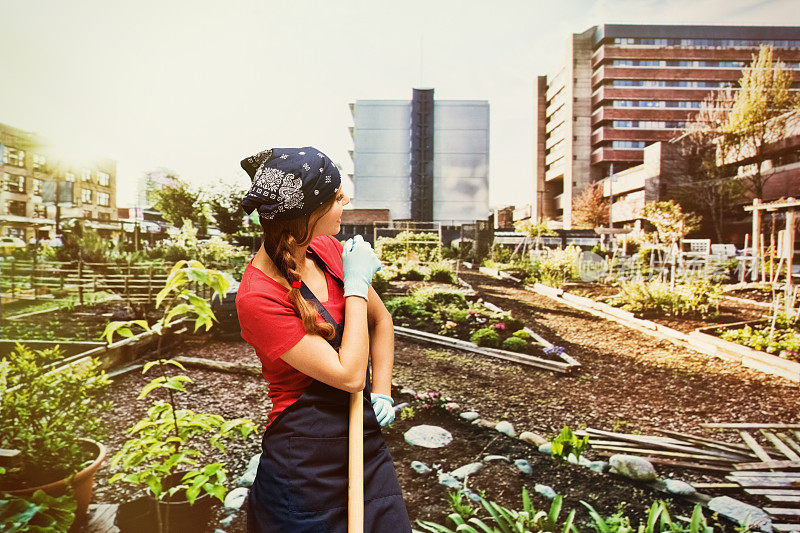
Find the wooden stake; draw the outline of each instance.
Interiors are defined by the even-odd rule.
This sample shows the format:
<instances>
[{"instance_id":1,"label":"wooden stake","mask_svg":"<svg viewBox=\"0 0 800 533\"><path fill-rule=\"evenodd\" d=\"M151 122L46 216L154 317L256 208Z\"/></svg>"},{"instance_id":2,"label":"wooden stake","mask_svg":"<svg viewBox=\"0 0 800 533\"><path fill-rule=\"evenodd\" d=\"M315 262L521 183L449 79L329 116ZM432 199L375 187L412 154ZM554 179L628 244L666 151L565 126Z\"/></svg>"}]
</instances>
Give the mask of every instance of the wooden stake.
<instances>
[{"instance_id":1,"label":"wooden stake","mask_svg":"<svg viewBox=\"0 0 800 533\"><path fill-rule=\"evenodd\" d=\"M349 423L349 439L348 490L348 533L363 533L364 523L363 448L363 391L350 394Z\"/></svg>"}]
</instances>

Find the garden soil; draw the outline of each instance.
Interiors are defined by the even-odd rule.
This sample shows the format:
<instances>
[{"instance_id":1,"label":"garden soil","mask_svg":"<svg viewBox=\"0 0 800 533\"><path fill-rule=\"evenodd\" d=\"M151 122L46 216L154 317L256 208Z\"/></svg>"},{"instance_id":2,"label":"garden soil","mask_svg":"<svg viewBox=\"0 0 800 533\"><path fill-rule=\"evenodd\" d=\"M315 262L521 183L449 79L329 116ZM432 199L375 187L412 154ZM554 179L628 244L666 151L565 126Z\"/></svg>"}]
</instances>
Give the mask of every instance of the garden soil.
<instances>
[{"instance_id":1,"label":"garden soil","mask_svg":"<svg viewBox=\"0 0 800 533\"><path fill-rule=\"evenodd\" d=\"M798 384L682 348L573 309L508 283L469 271L461 274L487 300L510 312L552 343L563 347L583 365L573 374L565 375L398 339L395 352L395 396L398 401L414 401L399 391L405 386L420 392L436 391L491 421L509 420L518 433L529 430L551 438L566 424L574 429L589 427L606 430L652 434L655 427L737 442L735 433L700 428L701 422L799 422ZM640 517L653 500L667 496L611 475L597 474L585 468L558 464L526 443L471 424L439 408L424 408L416 401L413 417L395 421L383 434L393 455L411 519L444 522L449 511L446 488L438 483L435 474L419 475L409 467L414 459L449 471L492 454L529 460L534 474L525 476L511 463L499 459L468 479L467 486L508 507L520 509L523 485L532 493L536 483L548 484L565 497L565 509L577 508L581 530L587 529L588 514L579 502L584 499L604 515L612 514L621 505L633 519ZM189 396L181 399L197 411L215 412L229 418L248 417L263 429L270 407L264 378L190 369ZM150 379L136 371L116 378L110 394L116 406L104 416L112 431L105 441L112 453L120 448L127 437L124 431L144 415L149 402L135 400L140 389ZM252 349L240 340L219 340L209 335L192 338L173 354L227 361L258 363ZM454 443L444 448L430 450L409 446L402 437L407 428L421 424L441 425L454 435ZM142 491L120 482L109 485L110 470L107 461L97 476L95 503L120 503L137 497ZM260 451L260 436L254 436L246 442L236 441L228 446L228 455L220 458L228 467L235 481L252 455ZM696 472L668 470L657 467L661 475L692 481L722 481ZM241 512L226 532L244 531L244 518ZM692 506L676 500L674 513L688 515ZM538 509L547 509L548 502L534 493L532 500ZM217 460L216 453L207 448L203 456ZM604 458L597 451L589 450L589 459Z\"/></svg>"}]
</instances>

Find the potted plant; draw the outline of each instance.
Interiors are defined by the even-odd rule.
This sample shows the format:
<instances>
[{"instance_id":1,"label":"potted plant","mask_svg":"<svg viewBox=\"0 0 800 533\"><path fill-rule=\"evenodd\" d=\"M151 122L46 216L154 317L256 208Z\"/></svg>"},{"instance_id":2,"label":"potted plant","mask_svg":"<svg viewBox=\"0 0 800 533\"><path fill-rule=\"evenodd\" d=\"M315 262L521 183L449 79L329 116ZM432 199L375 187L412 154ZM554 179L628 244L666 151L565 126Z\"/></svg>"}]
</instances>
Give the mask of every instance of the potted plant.
<instances>
[{"instance_id":1,"label":"potted plant","mask_svg":"<svg viewBox=\"0 0 800 533\"><path fill-rule=\"evenodd\" d=\"M58 367L58 363L64 356L59 347L35 351L18 343L15 348L0 364L0 448L7 450L0 474L0 492L23 497L32 496L39 489L56 498L71 489L77 501L76 518L79 524L85 516L91 497L94 474L105 457L106 448L96 440L102 438L105 432L99 413L109 408L110 403L102 400L103 390L110 384L96 359Z\"/></svg>"},{"instance_id":2,"label":"potted plant","mask_svg":"<svg viewBox=\"0 0 800 533\"><path fill-rule=\"evenodd\" d=\"M178 406L177 393L186 392L185 385L192 380L184 375L172 375L171 368L185 369L178 361L161 359L162 336L176 321L188 318L194 320L196 332L202 325L208 330L216 319L208 302L188 288L193 282L211 287L219 294L225 294L230 284L221 272L206 268L197 261L178 261L171 270L164 288L157 294L156 307L163 309L163 316L151 327L145 320L109 322L104 334L110 344L115 333L125 336L133 335L131 328L135 326L156 332L159 336L155 360L144 364L143 374L155 368L160 374L142 388L139 400L157 391L161 393L163 399L154 400L146 416L128 430L134 435L112 459L111 466L119 471L109 481L122 481L146 486L153 501L136 517L136 528L142 528L141 520L153 519L159 532L170 531L170 524L175 521L175 505L193 505L198 499L215 497L223 501L227 490L225 486L227 473L222 463L200 464L201 453L194 445L198 439L207 438L210 445L224 453L223 440L238 436L246 438L257 429L252 421L244 419L227 420L218 414L200 413ZM204 521L198 512L192 512L193 517L203 526ZM180 527L182 531L187 529L186 524L176 525L172 528Z\"/></svg>"}]
</instances>

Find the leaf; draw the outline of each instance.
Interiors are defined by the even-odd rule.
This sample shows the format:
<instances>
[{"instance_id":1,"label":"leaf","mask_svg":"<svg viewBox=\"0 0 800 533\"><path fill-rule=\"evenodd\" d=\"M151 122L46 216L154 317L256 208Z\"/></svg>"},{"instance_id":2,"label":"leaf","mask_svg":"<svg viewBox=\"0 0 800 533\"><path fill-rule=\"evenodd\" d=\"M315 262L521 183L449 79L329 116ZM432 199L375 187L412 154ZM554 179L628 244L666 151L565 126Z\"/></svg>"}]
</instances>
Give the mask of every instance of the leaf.
<instances>
[{"instance_id":1,"label":"leaf","mask_svg":"<svg viewBox=\"0 0 800 533\"><path fill-rule=\"evenodd\" d=\"M227 490L225 486L220 484L214 484L208 483L204 485L205 491L213 496L217 498L222 502L224 502L225 497Z\"/></svg>"},{"instance_id":2,"label":"leaf","mask_svg":"<svg viewBox=\"0 0 800 533\"><path fill-rule=\"evenodd\" d=\"M153 390L162 386L162 384L166 382L166 378L161 376L154 379L149 383L143 387L137 399L140 400L144 398Z\"/></svg>"}]
</instances>

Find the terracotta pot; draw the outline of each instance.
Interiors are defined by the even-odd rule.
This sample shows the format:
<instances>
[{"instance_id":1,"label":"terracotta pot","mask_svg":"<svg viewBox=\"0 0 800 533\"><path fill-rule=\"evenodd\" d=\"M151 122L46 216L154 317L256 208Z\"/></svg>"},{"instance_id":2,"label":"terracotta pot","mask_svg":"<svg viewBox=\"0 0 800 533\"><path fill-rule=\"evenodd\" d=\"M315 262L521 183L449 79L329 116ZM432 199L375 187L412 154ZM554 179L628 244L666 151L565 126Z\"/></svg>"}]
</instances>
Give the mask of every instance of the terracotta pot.
<instances>
[{"instance_id":1,"label":"terracotta pot","mask_svg":"<svg viewBox=\"0 0 800 533\"><path fill-rule=\"evenodd\" d=\"M67 478L44 485L22 489L4 491L12 495L27 496L38 490L42 490L47 494L53 497L61 496L66 492L68 482L70 483L74 492L77 504L74 527L85 520L87 511L92 498L94 478L96 472L107 455L107 448L101 443L88 439L78 439L97 450L97 455L92 464L74 475L71 479Z\"/></svg>"}]
</instances>

